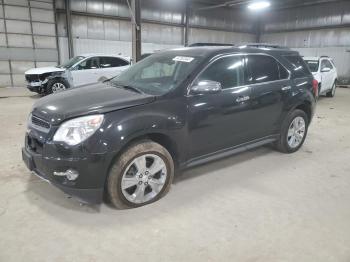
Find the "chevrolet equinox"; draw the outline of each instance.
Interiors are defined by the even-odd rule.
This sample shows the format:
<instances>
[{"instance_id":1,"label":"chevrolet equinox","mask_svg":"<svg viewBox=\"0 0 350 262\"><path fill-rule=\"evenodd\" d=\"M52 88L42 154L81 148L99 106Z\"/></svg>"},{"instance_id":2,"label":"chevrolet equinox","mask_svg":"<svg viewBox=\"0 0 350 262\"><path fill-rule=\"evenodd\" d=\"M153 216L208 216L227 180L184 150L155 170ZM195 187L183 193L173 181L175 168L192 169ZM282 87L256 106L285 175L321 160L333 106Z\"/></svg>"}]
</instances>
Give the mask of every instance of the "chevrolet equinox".
<instances>
[{"instance_id":1,"label":"chevrolet equinox","mask_svg":"<svg viewBox=\"0 0 350 262\"><path fill-rule=\"evenodd\" d=\"M176 170L200 164L270 143L282 153L293 153L301 147L306 137L309 125L314 113L318 88L318 84L298 52L279 47L267 48L244 46L239 48L229 47L191 47L158 52L134 65L115 78L78 89L69 90L39 99L34 105L29 117L22 157L30 171L69 194L89 203L101 203L105 195L116 208L138 207L158 200L168 192Z\"/></svg>"}]
</instances>

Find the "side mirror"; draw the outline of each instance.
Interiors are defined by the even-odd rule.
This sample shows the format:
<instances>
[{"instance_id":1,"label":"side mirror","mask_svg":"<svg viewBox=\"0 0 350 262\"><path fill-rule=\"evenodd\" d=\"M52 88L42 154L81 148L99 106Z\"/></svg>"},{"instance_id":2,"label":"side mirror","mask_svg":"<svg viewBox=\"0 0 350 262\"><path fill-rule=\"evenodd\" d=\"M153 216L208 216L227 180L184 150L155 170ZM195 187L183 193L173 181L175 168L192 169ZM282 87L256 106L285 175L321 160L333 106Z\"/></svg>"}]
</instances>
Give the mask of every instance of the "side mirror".
<instances>
[{"instance_id":1,"label":"side mirror","mask_svg":"<svg viewBox=\"0 0 350 262\"><path fill-rule=\"evenodd\" d=\"M192 86L190 91L192 95L193 94L214 94L220 92L222 89L221 83L219 82L208 80L205 80L198 82L196 85Z\"/></svg>"},{"instance_id":2,"label":"side mirror","mask_svg":"<svg viewBox=\"0 0 350 262\"><path fill-rule=\"evenodd\" d=\"M320 71L323 72L330 72L331 70L331 68L327 67L324 68Z\"/></svg>"}]
</instances>

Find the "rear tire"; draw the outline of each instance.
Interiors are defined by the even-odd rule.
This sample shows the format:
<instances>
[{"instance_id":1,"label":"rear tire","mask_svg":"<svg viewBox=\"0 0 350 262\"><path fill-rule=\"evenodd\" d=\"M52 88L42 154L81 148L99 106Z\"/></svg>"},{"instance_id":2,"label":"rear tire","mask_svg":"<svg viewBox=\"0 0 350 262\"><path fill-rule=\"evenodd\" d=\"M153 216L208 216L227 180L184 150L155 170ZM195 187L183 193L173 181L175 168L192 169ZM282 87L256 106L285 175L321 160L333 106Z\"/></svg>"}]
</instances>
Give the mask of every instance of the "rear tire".
<instances>
[{"instance_id":1,"label":"rear tire","mask_svg":"<svg viewBox=\"0 0 350 262\"><path fill-rule=\"evenodd\" d=\"M305 112L299 109L297 109L288 114L283 123L281 129L280 136L279 140L275 144L275 148L279 151L283 153L293 153L299 150L303 144L307 135L308 128L309 122L308 118Z\"/></svg>"},{"instance_id":2,"label":"rear tire","mask_svg":"<svg viewBox=\"0 0 350 262\"><path fill-rule=\"evenodd\" d=\"M118 209L134 208L149 204L158 200L162 197L169 191L174 175L174 162L169 152L161 145L150 140L143 140L132 144L117 158L109 173L107 181L107 191L109 200L112 205ZM162 167L158 172L155 171Z\"/></svg>"},{"instance_id":3,"label":"rear tire","mask_svg":"<svg viewBox=\"0 0 350 262\"><path fill-rule=\"evenodd\" d=\"M334 97L335 96L336 88L336 82L334 82L331 90L329 92L328 91L326 95L328 96L326 97Z\"/></svg>"}]
</instances>

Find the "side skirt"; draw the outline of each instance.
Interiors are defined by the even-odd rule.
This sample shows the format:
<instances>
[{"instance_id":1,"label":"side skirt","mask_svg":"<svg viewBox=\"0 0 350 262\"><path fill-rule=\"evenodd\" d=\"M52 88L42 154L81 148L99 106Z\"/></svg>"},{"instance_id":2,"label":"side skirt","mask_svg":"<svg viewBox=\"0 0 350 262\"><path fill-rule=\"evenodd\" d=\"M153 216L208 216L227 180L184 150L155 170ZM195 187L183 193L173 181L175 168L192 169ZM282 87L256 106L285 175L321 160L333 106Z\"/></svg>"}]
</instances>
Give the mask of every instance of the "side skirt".
<instances>
[{"instance_id":1,"label":"side skirt","mask_svg":"<svg viewBox=\"0 0 350 262\"><path fill-rule=\"evenodd\" d=\"M225 149L212 153L202 156L191 159L183 164L182 166L181 164L181 169L184 169L192 167L199 165L219 159L227 157L236 154L255 148L274 142L278 140L279 136L280 135L272 135L267 137L266 137L249 142L236 146Z\"/></svg>"}]
</instances>

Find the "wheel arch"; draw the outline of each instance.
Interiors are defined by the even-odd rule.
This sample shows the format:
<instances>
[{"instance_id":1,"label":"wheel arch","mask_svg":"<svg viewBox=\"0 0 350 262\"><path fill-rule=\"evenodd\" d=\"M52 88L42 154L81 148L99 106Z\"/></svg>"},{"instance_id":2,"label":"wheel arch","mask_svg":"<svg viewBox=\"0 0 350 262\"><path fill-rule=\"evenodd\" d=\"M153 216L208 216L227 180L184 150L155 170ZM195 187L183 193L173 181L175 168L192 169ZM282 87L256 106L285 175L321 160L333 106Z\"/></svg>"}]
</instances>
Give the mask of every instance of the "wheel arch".
<instances>
[{"instance_id":1,"label":"wheel arch","mask_svg":"<svg viewBox=\"0 0 350 262\"><path fill-rule=\"evenodd\" d=\"M175 141L168 135L161 132L148 132L146 133L142 133L134 136L124 143L118 148L118 151L113 158L108 169L109 170L111 169L110 168L119 156L131 145L140 141L145 140L150 140L161 145L162 146L169 152L172 157L174 162L174 166L177 167L180 163L179 158L180 160L179 150L177 145Z\"/></svg>"},{"instance_id":2,"label":"wheel arch","mask_svg":"<svg viewBox=\"0 0 350 262\"><path fill-rule=\"evenodd\" d=\"M104 186L104 199L106 199L107 185L108 177L110 173L110 171L118 157L130 146L133 144L143 140L150 140L161 145L162 146L168 151L173 159L174 163L175 173L176 175L176 171L178 168L180 163L179 160L179 153L178 148L174 140L169 136L163 133L159 132L150 132L148 133L140 134L135 136L131 138L126 142L122 145L120 147L118 151L112 158L107 169L107 173L105 177Z\"/></svg>"},{"instance_id":3,"label":"wheel arch","mask_svg":"<svg viewBox=\"0 0 350 262\"><path fill-rule=\"evenodd\" d=\"M305 112L308 118L308 123L310 124L312 117L312 104L308 101L306 100L301 103L295 106L291 111L293 111L297 109L301 110Z\"/></svg>"}]
</instances>

